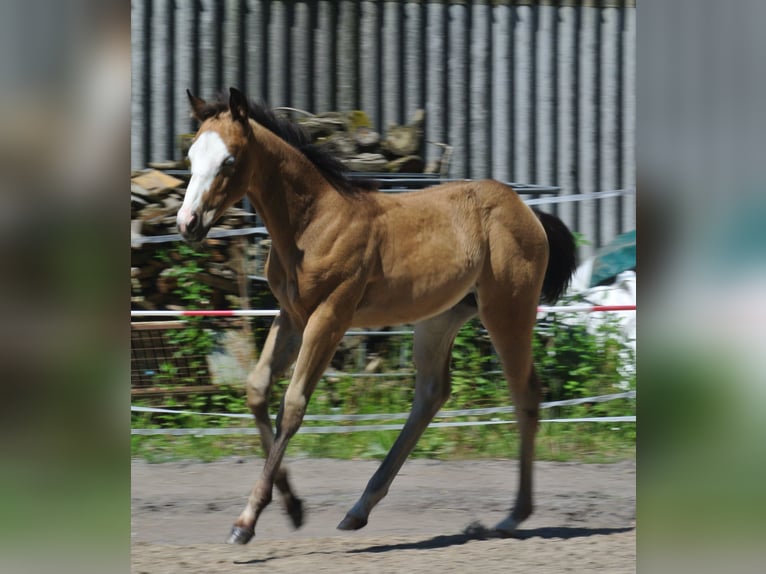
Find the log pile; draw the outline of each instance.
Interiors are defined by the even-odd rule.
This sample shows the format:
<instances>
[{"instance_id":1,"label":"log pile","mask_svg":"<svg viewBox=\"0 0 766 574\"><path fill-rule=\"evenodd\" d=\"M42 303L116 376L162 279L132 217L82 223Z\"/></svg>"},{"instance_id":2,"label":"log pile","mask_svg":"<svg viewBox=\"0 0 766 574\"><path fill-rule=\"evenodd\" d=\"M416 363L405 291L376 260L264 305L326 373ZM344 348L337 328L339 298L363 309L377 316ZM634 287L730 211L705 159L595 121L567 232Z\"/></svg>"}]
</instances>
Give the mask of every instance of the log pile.
<instances>
[{"instance_id":1,"label":"log pile","mask_svg":"<svg viewBox=\"0 0 766 574\"><path fill-rule=\"evenodd\" d=\"M349 167L352 171L388 173L439 173L443 167L440 161L433 162L427 166L422 156L425 114L423 110L417 110L406 125L389 125L384 136L374 130L368 116L363 111L355 110L347 113L329 112L295 119L311 134L312 141L328 149Z\"/></svg>"}]
</instances>

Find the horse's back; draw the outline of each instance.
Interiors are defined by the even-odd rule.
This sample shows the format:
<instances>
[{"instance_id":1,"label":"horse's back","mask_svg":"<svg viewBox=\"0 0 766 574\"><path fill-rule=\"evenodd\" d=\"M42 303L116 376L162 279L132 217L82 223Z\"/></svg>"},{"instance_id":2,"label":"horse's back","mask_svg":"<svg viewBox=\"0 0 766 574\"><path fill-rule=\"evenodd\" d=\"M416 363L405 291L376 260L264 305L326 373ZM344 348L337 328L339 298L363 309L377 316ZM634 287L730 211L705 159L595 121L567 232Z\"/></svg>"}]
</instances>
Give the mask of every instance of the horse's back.
<instances>
[{"instance_id":1,"label":"horse's back","mask_svg":"<svg viewBox=\"0 0 766 574\"><path fill-rule=\"evenodd\" d=\"M489 241L493 234L505 235L509 232L514 238L514 242L528 242L546 243L545 232L537 217L511 186L496 180L484 179L449 182L420 190L398 194L378 194L378 199L387 224L395 232L415 231L416 224L434 234L441 241L450 236L459 237L467 234L475 238Z\"/></svg>"},{"instance_id":2,"label":"horse's back","mask_svg":"<svg viewBox=\"0 0 766 574\"><path fill-rule=\"evenodd\" d=\"M497 267L498 276L505 274L501 267L513 266L526 249L523 245L529 242L525 235L532 234L531 243L538 246L546 237L534 214L509 186L493 180L453 182L414 192L387 195L377 194L380 205L379 215L371 230L371 236L377 244L374 270L358 310L359 323L378 323L378 313L383 309L398 322L411 322L421 316L429 316L452 306L476 286L490 262L490 268Z\"/></svg>"},{"instance_id":3,"label":"horse's back","mask_svg":"<svg viewBox=\"0 0 766 574\"><path fill-rule=\"evenodd\" d=\"M460 209L464 212L479 208L485 211L497 207L516 210L521 214L525 212L532 213L514 189L505 183L491 179L469 180L448 182L419 190L415 190L396 194L384 193L375 194L384 211L392 209L418 209L429 212L442 210L446 208Z\"/></svg>"}]
</instances>

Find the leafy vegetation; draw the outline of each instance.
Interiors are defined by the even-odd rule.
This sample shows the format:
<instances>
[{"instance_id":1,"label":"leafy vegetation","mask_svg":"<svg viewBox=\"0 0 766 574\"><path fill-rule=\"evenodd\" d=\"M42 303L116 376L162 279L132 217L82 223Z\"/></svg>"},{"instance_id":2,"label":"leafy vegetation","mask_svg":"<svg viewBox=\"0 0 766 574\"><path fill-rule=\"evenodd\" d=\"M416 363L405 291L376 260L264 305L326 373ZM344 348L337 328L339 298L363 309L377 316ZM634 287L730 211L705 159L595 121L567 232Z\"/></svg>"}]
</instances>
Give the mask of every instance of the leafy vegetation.
<instances>
[{"instance_id":1,"label":"leafy vegetation","mask_svg":"<svg viewBox=\"0 0 766 574\"><path fill-rule=\"evenodd\" d=\"M207 373L206 356L212 351L214 343L214 334L203 326L203 317L188 317L185 328L172 330L167 333L168 341L175 349L173 359L185 359L183 373L176 362L166 362L160 365L156 380L158 384L194 384L198 377ZM193 310L210 308L212 289L197 279L198 274L203 270L202 264L208 257L207 253L197 251L185 244L179 242L172 250L158 251L158 258L165 263L174 263L167 271L168 278L175 282L174 293L180 296L185 303L187 309Z\"/></svg>"}]
</instances>

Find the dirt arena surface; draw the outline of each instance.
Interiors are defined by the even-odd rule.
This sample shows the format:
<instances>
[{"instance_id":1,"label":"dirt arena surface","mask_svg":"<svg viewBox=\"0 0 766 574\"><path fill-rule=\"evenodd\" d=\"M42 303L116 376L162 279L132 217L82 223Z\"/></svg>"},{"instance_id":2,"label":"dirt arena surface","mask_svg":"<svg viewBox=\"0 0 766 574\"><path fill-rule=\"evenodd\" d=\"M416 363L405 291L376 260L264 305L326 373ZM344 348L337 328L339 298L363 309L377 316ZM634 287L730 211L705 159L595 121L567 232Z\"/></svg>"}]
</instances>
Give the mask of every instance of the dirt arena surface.
<instances>
[{"instance_id":1,"label":"dirt arena surface","mask_svg":"<svg viewBox=\"0 0 766 574\"><path fill-rule=\"evenodd\" d=\"M528 571L543 574L561 572L635 573L635 463L597 464L535 462L536 511L514 538L497 538L488 529L505 517L516 493L517 461L407 461L386 497L372 512L368 526L357 532L342 532L334 528L357 499L378 464L374 461L295 459L288 461L294 488L303 499L307 518L301 530L292 530L278 494L259 519L255 537L246 547L222 544L241 509L263 461L232 459L211 463L132 463L132 573L191 574L263 572L285 574L325 572L344 573L482 573Z\"/></svg>"}]
</instances>

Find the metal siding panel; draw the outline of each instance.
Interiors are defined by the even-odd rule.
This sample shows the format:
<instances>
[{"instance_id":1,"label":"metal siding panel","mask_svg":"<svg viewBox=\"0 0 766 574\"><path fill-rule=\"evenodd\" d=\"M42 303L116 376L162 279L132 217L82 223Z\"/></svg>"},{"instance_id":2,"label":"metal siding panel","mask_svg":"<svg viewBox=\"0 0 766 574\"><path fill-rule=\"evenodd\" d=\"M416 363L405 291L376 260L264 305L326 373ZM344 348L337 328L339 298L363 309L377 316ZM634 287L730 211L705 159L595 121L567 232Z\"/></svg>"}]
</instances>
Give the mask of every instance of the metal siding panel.
<instances>
[{"instance_id":1,"label":"metal siding panel","mask_svg":"<svg viewBox=\"0 0 766 574\"><path fill-rule=\"evenodd\" d=\"M338 75L337 94L339 110L345 111L354 109L358 106L357 89L358 79L357 75L358 59L358 32L359 22L357 10L357 3L353 1L341 1L339 5L338 23L336 34L338 41L336 66Z\"/></svg>"},{"instance_id":2,"label":"metal siding panel","mask_svg":"<svg viewBox=\"0 0 766 574\"><path fill-rule=\"evenodd\" d=\"M311 82L310 77L311 71L311 45L310 41L311 17L310 9L306 2L296 2L294 9L294 21L290 30L292 46L292 61L290 66L292 79L291 100L288 105L306 111L311 111Z\"/></svg>"},{"instance_id":3,"label":"metal siding panel","mask_svg":"<svg viewBox=\"0 0 766 574\"><path fill-rule=\"evenodd\" d=\"M449 94L450 109L449 142L453 147L453 153L450 168L450 176L459 178L468 177L466 157L468 152L466 144L467 137L468 97L466 53L467 23L467 6L452 3L449 7L450 20L448 52Z\"/></svg>"},{"instance_id":4,"label":"metal siding panel","mask_svg":"<svg viewBox=\"0 0 766 574\"><path fill-rule=\"evenodd\" d=\"M514 37L513 55L514 59L514 76L513 80L514 102L514 168L510 178L514 181L523 182L532 182L530 169L533 156L532 141L531 135L534 128L531 122L531 117L533 90L530 81L532 66L532 52L531 47L534 37L532 27L533 23L532 6L515 6Z\"/></svg>"},{"instance_id":5,"label":"metal siding panel","mask_svg":"<svg viewBox=\"0 0 766 574\"><path fill-rule=\"evenodd\" d=\"M223 63L223 89L228 91L229 87L234 87L241 90L245 87L240 85L241 69L244 63L241 60L239 52L240 43L244 40L240 36L240 20L243 15L240 12L240 4L239 0L226 0L225 5L223 27L223 55L222 59Z\"/></svg>"},{"instance_id":6,"label":"metal siding panel","mask_svg":"<svg viewBox=\"0 0 766 574\"><path fill-rule=\"evenodd\" d=\"M202 9L200 15L200 27L199 31L200 35L199 50L200 72L200 97L209 98L221 90L216 81L216 62L217 56L215 42L215 9L213 0L201 0Z\"/></svg>"},{"instance_id":7,"label":"metal siding panel","mask_svg":"<svg viewBox=\"0 0 766 574\"><path fill-rule=\"evenodd\" d=\"M330 68L329 77L330 87L329 91L330 99L330 108L334 110L338 110L338 38L337 34L338 26L338 0L333 0L330 5L328 30L329 34L328 38L329 44L329 60Z\"/></svg>"},{"instance_id":8,"label":"metal siding panel","mask_svg":"<svg viewBox=\"0 0 766 574\"><path fill-rule=\"evenodd\" d=\"M558 156L558 184L562 189L561 195L570 195L578 192L577 165L576 94L576 64L577 18L576 9L571 7L561 7L557 9L558 22L557 29L559 50L557 56L558 96L558 130L557 137L558 143L556 152ZM558 213L571 229L577 230L575 203L564 203L559 206Z\"/></svg>"},{"instance_id":9,"label":"metal siding panel","mask_svg":"<svg viewBox=\"0 0 766 574\"><path fill-rule=\"evenodd\" d=\"M241 90L249 95L247 88L249 72L249 62L247 46L249 9L248 0L238 0L239 6L239 13L238 32L240 40L238 48L238 54L240 62L240 74L238 80L238 85Z\"/></svg>"},{"instance_id":10,"label":"metal siding panel","mask_svg":"<svg viewBox=\"0 0 766 574\"><path fill-rule=\"evenodd\" d=\"M173 0L154 0L151 30L152 37L151 50L152 65L151 70L151 85L152 101L150 133L151 137L151 152L150 161L165 161L173 158L168 158L168 140L172 140L172 128L167 116L168 108L166 104L174 79L170 76L171 68L170 57L165 40L169 24L168 19L168 3Z\"/></svg>"},{"instance_id":11,"label":"metal siding panel","mask_svg":"<svg viewBox=\"0 0 766 574\"><path fill-rule=\"evenodd\" d=\"M402 89L402 71L400 66L402 31L400 25L399 2L384 2L383 31L382 29L383 55L382 67L383 71L383 101L382 110L384 131L390 123L398 124L402 122L401 106L400 105Z\"/></svg>"},{"instance_id":12,"label":"metal siding panel","mask_svg":"<svg viewBox=\"0 0 766 574\"><path fill-rule=\"evenodd\" d=\"M166 37L163 41L166 51L167 76L168 80L164 97L165 119L168 125L166 140L163 148L168 159L173 160L178 159L180 155L176 140L176 135L179 131L180 124L176 122L176 112L178 105L176 93L180 91L177 84L176 52L176 39L178 34L176 18L176 0L169 0L166 5L167 28L165 33Z\"/></svg>"},{"instance_id":13,"label":"metal siding panel","mask_svg":"<svg viewBox=\"0 0 766 574\"><path fill-rule=\"evenodd\" d=\"M288 31L287 19L288 15L285 3L281 1L273 1L271 5L271 17L268 38L268 58L270 74L267 89L267 101L270 106L282 106L287 104L288 85L288 63L285 48Z\"/></svg>"},{"instance_id":14,"label":"metal siding panel","mask_svg":"<svg viewBox=\"0 0 766 574\"><path fill-rule=\"evenodd\" d=\"M528 160L529 166L528 182L538 182L537 165L536 159L538 138L536 118L538 114L538 100L537 49L537 38L538 14L539 6L534 5L530 7L529 21L528 25L530 38L529 45L530 52L529 57L529 69L527 81L529 88L529 156Z\"/></svg>"},{"instance_id":15,"label":"metal siding panel","mask_svg":"<svg viewBox=\"0 0 766 574\"><path fill-rule=\"evenodd\" d=\"M284 67L281 72L284 77L284 92L282 96L282 105L290 106L293 102L293 89L296 78L296 71L293 67L293 54L292 27L294 16L294 0L287 0L281 3L284 5L284 29L282 35L282 43L280 49L284 52L282 57Z\"/></svg>"},{"instance_id":16,"label":"metal siding panel","mask_svg":"<svg viewBox=\"0 0 766 574\"><path fill-rule=\"evenodd\" d=\"M636 13L635 9L625 10L624 30L622 34L623 48L623 101L623 125L621 146L623 150L622 163L622 171L623 177L620 185L624 188L632 188L636 186L635 126L636 114ZM622 230L627 231L636 228L636 210L635 197L627 196L623 202Z\"/></svg>"},{"instance_id":17,"label":"metal siding panel","mask_svg":"<svg viewBox=\"0 0 766 574\"><path fill-rule=\"evenodd\" d=\"M410 119L413 113L424 105L423 86L422 78L425 72L422 63L422 24L421 5L417 2L405 2L404 7L404 34L403 38L404 50L403 70L404 110L406 122Z\"/></svg>"},{"instance_id":18,"label":"metal siding panel","mask_svg":"<svg viewBox=\"0 0 766 574\"><path fill-rule=\"evenodd\" d=\"M250 96L257 99L263 99L265 95L265 84L263 62L262 36L265 14L263 2L259 0L249 0L246 35L246 54L248 69L246 90Z\"/></svg>"},{"instance_id":19,"label":"metal siding panel","mask_svg":"<svg viewBox=\"0 0 766 574\"><path fill-rule=\"evenodd\" d=\"M379 127L380 117L379 113L381 88L379 76L381 63L379 53L381 38L381 30L379 24L380 11L378 2L366 1L361 3L360 30L360 87L361 109L367 113L373 126Z\"/></svg>"},{"instance_id":20,"label":"metal siding panel","mask_svg":"<svg viewBox=\"0 0 766 574\"><path fill-rule=\"evenodd\" d=\"M331 39L334 33L331 27L331 19L332 3L327 1L318 2L317 27L314 37L315 68L314 72L316 80L315 89L316 98L315 103L315 111L318 113L332 110L333 96L332 92L333 86L332 76L333 72Z\"/></svg>"},{"instance_id":21,"label":"metal siding panel","mask_svg":"<svg viewBox=\"0 0 766 574\"><path fill-rule=\"evenodd\" d=\"M446 71L447 67L446 58L447 49L445 31L445 26L447 22L447 14L446 7L440 3L428 3L426 7L427 13L425 34L427 43L425 69L427 77L425 97L426 125L426 137L429 142L448 143L448 139L444 119L447 105L446 90ZM427 144L425 160L429 163L441 157L442 151L438 146Z\"/></svg>"},{"instance_id":22,"label":"metal siding panel","mask_svg":"<svg viewBox=\"0 0 766 574\"><path fill-rule=\"evenodd\" d=\"M534 183L549 185L554 185L557 180L556 165L557 161L555 144L556 138L556 121L557 87L556 83L554 41L556 36L555 29L555 8L548 6L538 7L538 14L536 36L536 82L537 86L536 141L536 148L534 152L536 167L536 175Z\"/></svg>"},{"instance_id":23,"label":"metal siding panel","mask_svg":"<svg viewBox=\"0 0 766 574\"><path fill-rule=\"evenodd\" d=\"M491 144L490 122L491 88L491 80L489 76L491 49L491 38L487 32L489 28L491 19L491 7L487 4L476 4L472 5L469 75L470 97L470 146L469 150L470 158L470 167L469 178L484 178L490 176Z\"/></svg>"},{"instance_id":24,"label":"metal siding panel","mask_svg":"<svg viewBox=\"0 0 766 574\"><path fill-rule=\"evenodd\" d=\"M493 30L492 35L492 104L491 117L493 125L492 136L492 142L493 156L491 168L492 177L504 181L511 181L510 167L508 159L511 153L510 145L512 134L511 119L509 113L511 91L513 87L509 72L511 67L510 59L511 19L512 15L509 6L502 4L494 7L492 19Z\"/></svg>"},{"instance_id":25,"label":"metal siding panel","mask_svg":"<svg viewBox=\"0 0 766 574\"><path fill-rule=\"evenodd\" d=\"M145 144L149 121L146 116L147 110L145 104L145 92L147 88L144 81L146 71L144 66L145 62L144 20L147 7L145 0L136 0L132 3L131 16L131 148L131 169L137 169L145 167Z\"/></svg>"},{"instance_id":26,"label":"metal siding panel","mask_svg":"<svg viewBox=\"0 0 766 574\"><path fill-rule=\"evenodd\" d=\"M602 30L600 46L601 69L600 108L600 137L598 155L600 166L600 191L618 189L620 185L619 174L619 125L618 84L619 76L617 72L619 64L618 60L617 29L619 25L619 8L604 8L601 15L601 26ZM606 243L618 234L620 225L619 220L620 198L609 198L600 201L601 216L600 227L601 242Z\"/></svg>"},{"instance_id":27,"label":"metal siding panel","mask_svg":"<svg viewBox=\"0 0 766 574\"><path fill-rule=\"evenodd\" d=\"M582 9L581 43L578 55L580 64L580 88L578 100L580 124L577 143L579 151L579 189L583 193L599 192L595 165L597 161L596 136L597 117L596 112L596 69L594 65L598 51L596 28L598 24L598 10ZM596 209L596 200L579 202L578 227L592 245L586 247L587 253L597 246Z\"/></svg>"},{"instance_id":28,"label":"metal siding panel","mask_svg":"<svg viewBox=\"0 0 766 574\"><path fill-rule=\"evenodd\" d=\"M178 2L176 9L177 32L175 42L175 62L177 77L176 88L174 92L175 102L175 110L176 134L194 132L197 122L191 118L189 103L186 93L187 89L193 91L192 79L193 75L193 53L195 48L192 44L193 30L196 9L193 2ZM202 97L202 94L194 94Z\"/></svg>"}]
</instances>

